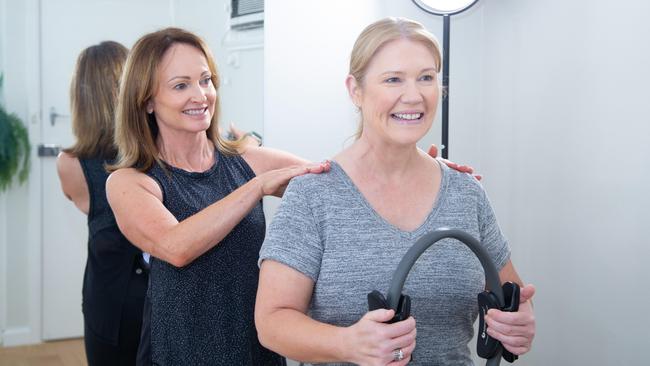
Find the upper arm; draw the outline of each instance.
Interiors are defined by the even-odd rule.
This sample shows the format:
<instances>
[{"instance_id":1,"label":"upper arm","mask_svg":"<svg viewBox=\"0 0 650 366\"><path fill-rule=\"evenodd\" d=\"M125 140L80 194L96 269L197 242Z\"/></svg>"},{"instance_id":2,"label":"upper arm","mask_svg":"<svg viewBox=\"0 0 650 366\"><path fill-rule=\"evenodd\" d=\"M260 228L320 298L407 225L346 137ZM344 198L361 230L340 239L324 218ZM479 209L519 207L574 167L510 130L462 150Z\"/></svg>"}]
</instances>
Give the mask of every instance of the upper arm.
<instances>
[{"instance_id":1,"label":"upper arm","mask_svg":"<svg viewBox=\"0 0 650 366\"><path fill-rule=\"evenodd\" d=\"M478 221L480 240L491 257L497 268L503 268L509 265L511 266L510 259L510 248L508 242L499 225L494 211L488 198L487 194L478 181L471 177L465 177L475 188L477 195L477 205Z\"/></svg>"},{"instance_id":2,"label":"upper arm","mask_svg":"<svg viewBox=\"0 0 650 366\"><path fill-rule=\"evenodd\" d=\"M85 214L88 214L90 203L89 190L79 159L65 152L61 152L57 158L56 165L59 178L64 195L75 204L75 206Z\"/></svg>"},{"instance_id":3,"label":"upper arm","mask_svg":"<svg viewBox=\"0 0 650 366\"><path fill-rule=\"evenodd\" d=\"M259 175L268 171L298 165L310 163L309 161L292 154L280 150L264 147L250 146L246 146L241 156L249 165L256 175Z\"/></svg>"},{"instance_id":4,"label":"upper arm","mask_svg":"<svg viewBox=\"0 0 650 366\"><path fill-rule=\"evenodd\" d=\"M108 201L113 211L120 230L127 238L132 243L142 250L154 254L154 244L163 238L166 232L178 224L177 220L162 203L162 192L159 185L150 177L132 168L115 170L108 178L106 188Z\"/></svg>"},{"instance_id":5,"label":"upper arm","mask_svg":"<svg viewBox=\"0 0 650 366\"><path fill-rule=\"evenodd\" d=\"M265 260L261 263L260 270L260 276L257 295L255 315L257 319L275 311L285 309L289 309L298 311L302 313L307 313L312 295L314 283L312 279L300 272L282 263L272 260Z\"/></svg>"}]
</instances>

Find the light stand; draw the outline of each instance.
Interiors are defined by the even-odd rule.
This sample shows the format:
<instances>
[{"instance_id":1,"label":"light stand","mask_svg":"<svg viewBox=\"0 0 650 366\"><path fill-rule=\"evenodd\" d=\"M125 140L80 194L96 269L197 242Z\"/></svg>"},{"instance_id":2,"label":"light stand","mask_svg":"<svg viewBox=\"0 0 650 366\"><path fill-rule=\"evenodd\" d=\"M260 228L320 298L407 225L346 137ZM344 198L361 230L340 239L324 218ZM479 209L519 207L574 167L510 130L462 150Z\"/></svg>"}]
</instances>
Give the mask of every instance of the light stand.
<instances>
[{"instance_id":1,"label":"light stand","mask_svg":"<svg viewBox=\"0 0 650 366\"><path fill-rule=\"evenodd\" d=\"M472 7L478 0L412 0L418 7L428 13L441 16L443 17L443 71L442 84L443 88L442 107L442 157L448 159L449 147L448 135L449 129L449 64L450 54L449 50L450 46L450 16L458 14Z\"/></svg>"}]
</instances>

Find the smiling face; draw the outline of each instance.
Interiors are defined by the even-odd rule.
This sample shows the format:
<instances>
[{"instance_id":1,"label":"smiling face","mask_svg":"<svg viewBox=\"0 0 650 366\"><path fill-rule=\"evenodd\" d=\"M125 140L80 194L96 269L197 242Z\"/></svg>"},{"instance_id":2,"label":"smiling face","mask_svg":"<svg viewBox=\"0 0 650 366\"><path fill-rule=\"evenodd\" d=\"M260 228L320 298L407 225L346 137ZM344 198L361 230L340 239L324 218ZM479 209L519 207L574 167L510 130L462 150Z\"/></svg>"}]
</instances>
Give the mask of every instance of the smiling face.
<instances>
[{"instance_id":1,"label":"smiling face","mask_svg":"<svg viewBox=\"0 0 650 366\"><path fill-rule=\"evenodd\" d=\"M207 130L210 125L215 109L217 95L215 87L212 81L212 75L205 56L199 49L188 44L178 43L171 46L165 53L157 70L157 88L152 98L147 104L147 113L154 113L160 132L170 131L195 133Z\"/></svg>"},{"instance_id":2,"label":"smiling face","mask_svg":"<svg viewBox=\"0 0 650 366\"><path fill-rule=\"evenodd\" d=\"M363 130L362 137L377 139L386 143L402 145L414 144L425 135L430 128L437 109L440 90L437 80L437 63L431 51L422 43L402 38L388 42L379 49L370 62L361 84L354 77L349 76L347 82L349 90L355 104L360 108L363 119Z\"/></svg>"}]
</instances>

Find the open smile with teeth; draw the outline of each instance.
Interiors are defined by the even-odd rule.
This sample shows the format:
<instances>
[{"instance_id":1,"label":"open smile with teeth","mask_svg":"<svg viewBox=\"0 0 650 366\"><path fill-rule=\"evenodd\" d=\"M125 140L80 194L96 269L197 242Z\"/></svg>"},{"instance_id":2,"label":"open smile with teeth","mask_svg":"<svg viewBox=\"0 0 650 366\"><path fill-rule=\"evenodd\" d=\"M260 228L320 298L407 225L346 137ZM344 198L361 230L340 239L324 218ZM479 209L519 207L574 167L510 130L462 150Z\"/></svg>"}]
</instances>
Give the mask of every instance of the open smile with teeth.
<instances>
[{"instance_id":1,"label":"open smile with teeth","mask_svg":"<svg viewBox=\"0 0 650 366\"><path fill-rule=\"evenodd\" d=\"M207 110L207 107L203 107L205 108L193 109L188 109L183 111L182 113L193 116L196 115L200 115L204 114Z\"/></svg>"},{"instance_id":2,"label":"open smile with teeth","mask_svg":"<svg viewBox=\"0 0 650 366\"><path fill-rule=\"evenodd\" d=\"M392 116L392 117L399 120L412 121L418 120L422 118L424 114L422 113L394 113L390 115Z\"/></svg>"}]
</instances>

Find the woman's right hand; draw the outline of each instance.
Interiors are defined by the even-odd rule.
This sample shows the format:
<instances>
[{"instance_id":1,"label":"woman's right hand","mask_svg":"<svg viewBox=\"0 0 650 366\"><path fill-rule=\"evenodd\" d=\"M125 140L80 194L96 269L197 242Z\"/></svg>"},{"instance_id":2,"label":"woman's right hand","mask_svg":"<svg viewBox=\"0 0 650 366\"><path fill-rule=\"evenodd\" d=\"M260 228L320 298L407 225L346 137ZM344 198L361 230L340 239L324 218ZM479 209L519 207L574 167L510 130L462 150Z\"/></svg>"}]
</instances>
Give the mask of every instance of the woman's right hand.
<instances>
[{"instance_id":1,"label":"woman's right hand","mask_svg":"<svg viewBox=\"0 0 650 366\"><path fill-rule=\"evenodd\" d=\"M351 362L361 365L401 366L408 364L416 343L416 323L414 318L410 317L406 320L390 324L384 323L394 316L394 310L378 309L367 313L356 323L348 328L346 344L348 344L351 352L349 358ZM394 352L401 349L404 357L401 361L394 361Z\"/></svg>"},{"instance_id":2,"label":"woman's right hand","mask_svg":"<svg viewBox=\"0 0 650 366\"><path fill-rule=\"evenodd\" d=\"M330 170L330 165L329 160L321 163L311 163L302 165L298 165L285 168L277 169L268 171L256 177L256 179L261 183L262 196L271 195L281 198L289 182L294 177L310 173L315 174L319 174Z\"/></svg>"}]
</instances>

